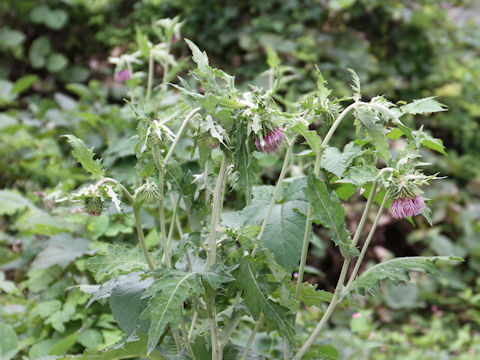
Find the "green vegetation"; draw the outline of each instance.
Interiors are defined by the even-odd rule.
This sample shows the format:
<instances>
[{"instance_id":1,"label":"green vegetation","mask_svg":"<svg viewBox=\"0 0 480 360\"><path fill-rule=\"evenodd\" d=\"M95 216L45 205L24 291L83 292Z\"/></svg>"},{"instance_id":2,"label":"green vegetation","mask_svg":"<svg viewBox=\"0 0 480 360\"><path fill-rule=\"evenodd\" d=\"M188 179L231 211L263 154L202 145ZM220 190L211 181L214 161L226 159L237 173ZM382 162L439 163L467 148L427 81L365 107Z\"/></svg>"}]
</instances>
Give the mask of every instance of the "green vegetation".
<instances>
[{"instance_id":1,"label":"green vegetation","mask_svg":"<svg viewBox=\"0 0 480 360\"><path fill-rule=\"evenodd\" d=\"M477 359L480 355L480 283L477 276L480 266L480 130L480 27L477 2L344 0L308 1L77 0L65 1L4 0L0 5L0 338L0 359L78 358L221 359L261 359L298 358L311 359ZM400 221L376 209L389 208L397 194L415 193L421 185L427 205L423 215ZM281 126L283 145L268 154L258 150L267 145L267 134ZM315 329L312 347L304 346ZM413 187L400 191L404 181ZM371 246L361 249L367 236ZM354 269L357 256L364 262Z\"/></svg>"}]
</instances>

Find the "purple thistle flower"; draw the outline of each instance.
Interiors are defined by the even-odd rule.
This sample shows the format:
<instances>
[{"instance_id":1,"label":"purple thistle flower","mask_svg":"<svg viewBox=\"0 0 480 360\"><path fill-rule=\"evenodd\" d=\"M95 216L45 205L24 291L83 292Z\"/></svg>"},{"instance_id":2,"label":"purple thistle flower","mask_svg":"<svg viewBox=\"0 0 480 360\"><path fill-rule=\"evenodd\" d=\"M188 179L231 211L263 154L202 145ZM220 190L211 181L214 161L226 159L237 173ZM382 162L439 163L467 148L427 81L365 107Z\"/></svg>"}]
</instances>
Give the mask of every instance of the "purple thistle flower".
<instances>
[{"instance_id":1,"label":"purple thistle flower","mask_svg":"<svg viewBox=\"0 0 480 360\"><path fill-rule=\"evenodd\" d=\"M256 147L257 147L258 151L265 153L272 153L277 152L285 136L281 127L277 127L277 128L273 130L268 132L263 138L264 144L262 145L261 137L257 137L254 142Z\"/></svg>"},{"instance_id":2,"label":"purple thistle flower","mask_svg":"<svg viewBox=\"0 0 480 360\"><path fill-rule=\"evenodd\" d=\"M392 203L390 207L390 213L394 219L400 219L414 216L420 214L425 208L425 202L420 196L416 196L412 198L401 198L395 199Z\"/></svg>"},{"instance_id":3,"label":"purple thistle flower","mask_svg":"<svg viewBox=\"0 0 480 360\"><path fill-rule=\"evenodd\" d=\"M127 68L116 73L114 77L114 80L118 82L124 82L130 79L131 75L129 70Z\"/></svg>"}]
</instances>

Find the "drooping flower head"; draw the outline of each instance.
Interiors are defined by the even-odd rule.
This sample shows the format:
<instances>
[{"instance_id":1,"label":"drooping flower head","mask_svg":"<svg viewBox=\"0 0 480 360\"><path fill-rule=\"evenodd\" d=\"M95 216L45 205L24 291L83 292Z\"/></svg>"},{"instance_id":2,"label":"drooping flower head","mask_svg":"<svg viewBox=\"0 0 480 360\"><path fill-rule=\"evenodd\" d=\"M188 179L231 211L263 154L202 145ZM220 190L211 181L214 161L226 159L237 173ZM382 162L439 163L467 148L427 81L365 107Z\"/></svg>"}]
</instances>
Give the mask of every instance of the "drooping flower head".
<instances>
[{"instance_id":1,"label":"drooping flower head","mask_svg":"<svg viewBox=\"0 0 480 360\"><path fill-rule=\"evenodd\" d=\"M268 131L263 137L259 136L254 140L255 145L257 149L261 152L266 153L272 153L277 152L285 137L283 129L279 126L272 130Z\"/></svg>"},{"instance_id":2,"label":"drooping flower head","mask_svg":"<svg viewBox=\"0 0 480 360\"><path fill-rule=\"evenodd\" d=\"M152 183L147 179L145 184L141 185L140 187L136 189L135 194L135 202L138 204L151 204L156 202L161 199L161 195L160 191L158 187L155 183Z\"/></svg>"},{"instance_id":3,"label":"drooping flower head","mask_svg":"<svg viewBox=\"0 0 480 360\"><path fill-rule=\"evenodd\" d=\"M102 214L103 210L105 207L105 203L101 196L94 194L90 195L92 196L88 196L83 199L84 203L84 211L91 216L98 216Z\"/></svg>"},{"instance_id":4,"label":"drooping flower head","mask_svg":"<svg viewBox=\"0 0 480 360\"><path fill-rule=\"evenodd\" d=\"M424 201L422 197L417 195L418 196L410 197L398 198L393 201L390 207L390 213L395 219L399 219L406 218L418 215L422 213L426 206Z\"/></svg>"},{"instance_id":5,"label":"drooping flower head","mask_svg":"<svg viewBox=\"0 0 480 360\"><path fill-rule=\"evenodd\" d=\"M124 82L130 79L131 75L130 71L127 69L125 69L120 71L115 74L114 79L117 82Z\"/></svg>"}]
</instances>

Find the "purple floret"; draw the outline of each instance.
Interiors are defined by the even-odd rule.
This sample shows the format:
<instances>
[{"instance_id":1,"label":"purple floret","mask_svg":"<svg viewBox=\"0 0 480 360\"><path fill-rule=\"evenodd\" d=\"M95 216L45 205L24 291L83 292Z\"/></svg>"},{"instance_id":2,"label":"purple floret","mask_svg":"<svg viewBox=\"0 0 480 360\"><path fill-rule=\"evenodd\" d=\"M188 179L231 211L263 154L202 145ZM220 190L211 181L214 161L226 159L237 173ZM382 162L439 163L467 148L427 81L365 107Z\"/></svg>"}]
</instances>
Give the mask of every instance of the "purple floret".
<instances>
[{"instance_id":1,"label":"purple floret","mask_svg":"<svg viewBox=\"0 0 480 360\"><path fill-rule=\"evenodd\" d=\"M114 77L114 80L118 82L124 82L130 79L131 75L129 70L127 68L116 73Z\"/></svg>"},{"instance_id":2,"label":"purple floret","mask_svg":"<svg viewBox=\"0 0 480 360\"><path fill-rule=\"evenodd\" d=\"M254 142L256 147L257 147L258 151L265 153L272 153L277 152L279 148L285 137L285 136L281 127L277 127L277 128L267 133L263 138L264 143L262 146L261 138L257 137Z\"/></svg>"},{"instance_id":3,"label":"purple floret","mask_svg":"<svg viewBox=\"0 0 480 360\"><path fill-rule=\"evenodd\" d=\"M421 214L425 207L425 202L420 196L416 196L412 198L401 198L395 199L392 203L390 207L390 214L396 219L400 219L415 216Z\"/></svg>"}]
</instances>

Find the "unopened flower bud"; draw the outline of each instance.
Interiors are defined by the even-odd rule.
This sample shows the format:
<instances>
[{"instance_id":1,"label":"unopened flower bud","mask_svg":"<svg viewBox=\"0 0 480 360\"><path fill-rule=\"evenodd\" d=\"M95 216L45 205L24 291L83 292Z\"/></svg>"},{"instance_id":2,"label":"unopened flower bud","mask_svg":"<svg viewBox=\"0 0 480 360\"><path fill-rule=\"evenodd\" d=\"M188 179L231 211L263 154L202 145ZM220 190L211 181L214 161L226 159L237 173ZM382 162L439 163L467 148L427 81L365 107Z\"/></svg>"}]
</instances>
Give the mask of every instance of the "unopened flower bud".
<instances>
[{"instance_id":1,"label":"unopened flower bud","mask_svg":"<svg viewBox=\"0 0 480 360\"><path fill-rule=\"evenodd\" d=\"M161 196L160 191L158 187L155 183L150 183L147 179L147 182L135 190L135 202L138 204L151 204L156 202L160 200Z\"/></svg>"},{"instance_id":2,"label":"unopened flower bud","mask_svg":"<svg viewBox=\"0 0 480 360\"><path fill-rule=\"evenodd\" d=\"M283 130L280 126L275 129L270 131L263 137L263 142L260 137L257 137L254 142L256 147L257 147L258 151L265 153L272 153L277 152L279 148L285 137Z\"/></svg>"},{"instance_id":3,"label":"unopened flower bud","mask_svg":"<svg viewBox=\"0 0 480 360\"><path fill-rule=\"evenodd\" d=\"M92 195L84 198L84 208L85 212L92 216L100 216L105 206L105 204L102 198L98 195Z\"/></svg>"}]
</instances>

